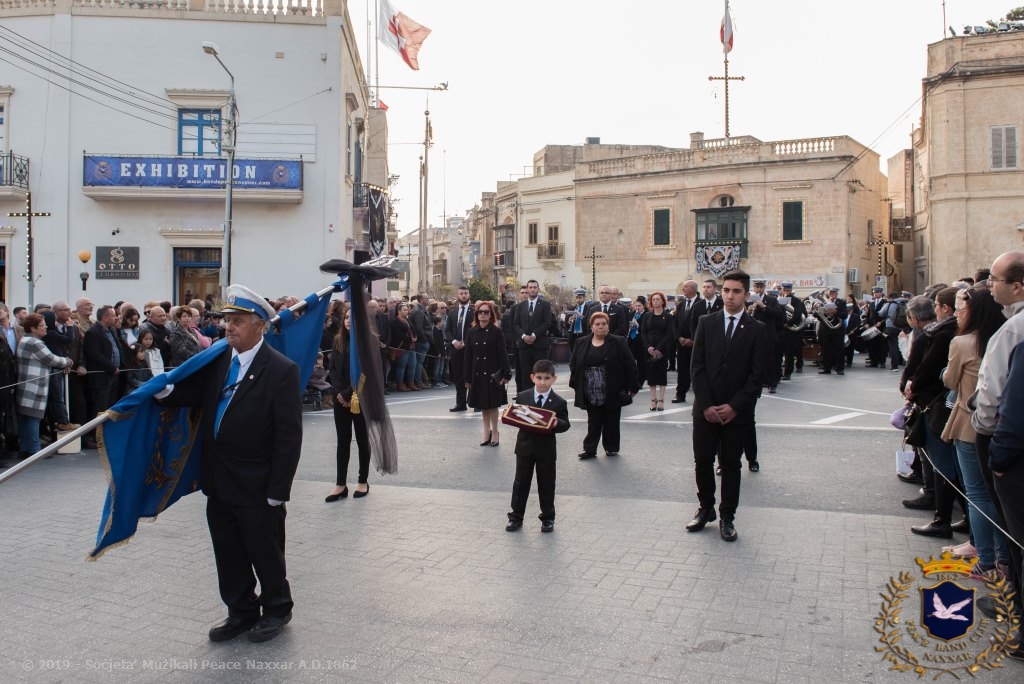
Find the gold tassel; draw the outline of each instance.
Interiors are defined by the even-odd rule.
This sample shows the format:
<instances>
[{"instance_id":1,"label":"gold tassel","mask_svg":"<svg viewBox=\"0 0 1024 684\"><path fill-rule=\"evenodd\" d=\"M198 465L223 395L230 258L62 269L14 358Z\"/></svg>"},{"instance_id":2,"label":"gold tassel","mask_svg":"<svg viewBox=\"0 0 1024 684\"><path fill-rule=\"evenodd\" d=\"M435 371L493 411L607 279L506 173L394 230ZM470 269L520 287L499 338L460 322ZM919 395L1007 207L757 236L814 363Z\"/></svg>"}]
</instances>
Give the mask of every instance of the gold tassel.
<instances>
[{"instance_id":1,"label":"gold tassel","mask_svg":"<svg viewBox=\"0 0 1024 684\"><path fill-rule=\"evenodd\" d=\"M361 411L360 406L358 395L356 391L353 391L351 398L350 405L350 412L353 414L360 414Z\"/></svg>"}]
</instances>

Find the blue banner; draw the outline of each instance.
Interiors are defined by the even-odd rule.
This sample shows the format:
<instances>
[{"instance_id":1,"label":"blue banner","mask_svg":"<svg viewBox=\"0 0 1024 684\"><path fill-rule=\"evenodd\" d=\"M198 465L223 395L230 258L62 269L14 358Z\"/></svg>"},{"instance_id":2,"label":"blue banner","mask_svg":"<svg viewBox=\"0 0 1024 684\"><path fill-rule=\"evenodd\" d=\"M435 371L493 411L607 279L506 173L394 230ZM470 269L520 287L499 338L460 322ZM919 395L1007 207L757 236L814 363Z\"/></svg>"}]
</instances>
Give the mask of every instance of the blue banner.
<instances>
[{"instance_id":1,"label":"blue banner","mask_svg":"<svg viewBox=\"0 0 1024 684\"><path fill-rule=\"evenodd\" d=\"M150 187L220 189L225 188L227 159L194 157L147 157L84 155L83 187ZM303 186L302 162L298 160L234 159L233 187L241 190L253 188L284 190L301 190Z\"/></svg>"},{"instance_id":2,"label":"blue banner","mask_svg":"<svg viewBox=\"0 0 1024 684\"><path fill-rule=\"evenodd\" d=\"M135 533L140 519L153 519L182 497L201 489L202 440L198 434L200 409L169 407L160 404L152 397L169 384L178 383L205 367L226 350L227 341L222 339L169 372L156 376L109 408L111 419L98 428L101 456L108 479L108 487L95 547L87 558L95 560L111 547L127 543ZM300 317L284 311L279 325L282 332L268 332L264 341L286 355L299 366L300 382L296 396L302 391L312 372L331 294L318 298L315 293L306 298L308 307ZM334 285L339 289L344 285L340 280Z\"/></svg>"}]
</instances>

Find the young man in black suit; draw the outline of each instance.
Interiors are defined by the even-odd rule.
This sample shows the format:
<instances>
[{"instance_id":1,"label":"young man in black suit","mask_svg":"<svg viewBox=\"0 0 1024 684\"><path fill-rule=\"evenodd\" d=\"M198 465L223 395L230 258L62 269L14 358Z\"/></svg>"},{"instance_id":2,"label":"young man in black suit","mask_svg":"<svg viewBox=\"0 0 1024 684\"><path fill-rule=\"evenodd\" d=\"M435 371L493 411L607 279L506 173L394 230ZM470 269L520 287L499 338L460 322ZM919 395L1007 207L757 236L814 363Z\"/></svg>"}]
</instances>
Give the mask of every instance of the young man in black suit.
<instances>
[{"instance_id":1,"label":"young man in black suit","mask_svg":"<svg viewBox=\"0 0 1024 684\"><path fill-rule=\"evenodd\" d=\"M765 339L764 325L745 312L745 304L750 282L749 274L738 270L724 275L722 290L723 309L702 318L697 326L691 360L691 380L694 393L693 426L693 447L697 488L700 507L686 527L691 532L699 531L715 519L715 455L718 454L722 477L720 534L725 541L737 540L734 518L739 499L742 455L745 439L754 420L756 401L760 394L768 362L768 346Z\"/></svg>"},{"instance_id":2,"label":"young man in black suit","mask_svg":"<svg viewBox=\"0 0 1024 684\"><path fill-rule=\"evenodd\" d=\"M723 303L722 297L718 297L716 280L708 279L703 282L701 290L701 297L695 302L691 308L690 319L690 325L691 339L694 338L699 320L703 316L711 314L722 309Z\"/></svg>"},{"instance_id":3,"label":"young man in black suit","mask_svg":"<svg viewBox=\"0 0 1024 684\"><path fill-rule=\"evenodd\" d=\"M290 620L293 603L285 565L285 507L298 464L302 439L302 409L298 366L264 342L263 333L275 310L264 299L243 286L233 285L227 289L228 303L223 309L228 346L218 358L186 380L155 395L166 405L201 407L200 437L203 441L202 488L208 498L207 517L215 557L221 598L228 607L228 619L209 630L210 641L226 641L248 632L250 641L259 642L274 638ZM260 595L254 592L259 577Z\"/></svg>"},{"instance_id":4,"label":"young man in black suit","mask_svg":"<svg viewBox=\"0 0 1024 684\"><path fill-rule=\"evenodd\" d=\"M551 340L548 333L554 320L550 304L539 296L540 287L537 280L529 280L526 285L527 298L514 306L512 310L512 322L517 354L516 380L518 393L524 391L529 385L529 373L538 360L550 358Z\"/></svg>"},{"instance_id":5,"label":"young man in black suit","mask_svg":"<svg viewBox=\"0 0 1024 684\"><path fill-rule=\"evenodd\" d=\"M445 328L445 335L451 349L450 364L450 375L456 390L456 403L449 412L461 412L467 410L466 388L462 380L464 373L465 350L464 338L465 332L469 330L473 321L473 309L470 303L470 294L467 286L461 284L457 291L457 302L448 313Z\"/></svg>"},{"instance_id":6,"label":"young man in black suit","mask_svg":"<svg viewBox=\"0 0 1024 684\"><path fill-rule=\"evenodd\" d=\"M554 363L543 358L535 363L530 378L534 386L517 394L516 403L555 411L557 423L550 433L540 433L520 428L515 447L516 467L511 503L506 532L518 531L522 526L534 472L536 468L538 492L541 512L542 532L549 533L554 530L555 510L554 503L557 447L555 434L567 431L570 427L566 401L551 389L556 379Z\"/></svg>"},{"instance_id":7,"label":"young man in black suit","mask_svg":"<svg viewBox=\"0 0 1024 684\"><path fill-rule=\"evenodd\" d=\"M677 339L677 383L674 397L671 403L685 403L687 394L690 389L690 362L693 343L692 336L693 332L690 324L693 307L697 301L698 286L696 281L688 280L683 284L682 293L676 300L676 306L673 316L675 335Z\"/></svg>"}]
</instances>

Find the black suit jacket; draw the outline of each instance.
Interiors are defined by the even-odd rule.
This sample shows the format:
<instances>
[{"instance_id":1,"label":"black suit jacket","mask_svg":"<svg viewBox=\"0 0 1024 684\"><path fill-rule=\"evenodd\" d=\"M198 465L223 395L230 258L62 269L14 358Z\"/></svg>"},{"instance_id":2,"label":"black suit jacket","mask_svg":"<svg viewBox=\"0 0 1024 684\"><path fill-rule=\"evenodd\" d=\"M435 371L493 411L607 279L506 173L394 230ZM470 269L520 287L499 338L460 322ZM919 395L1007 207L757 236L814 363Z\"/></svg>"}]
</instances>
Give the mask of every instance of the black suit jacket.
<instances>
[{"instance_id":1,"label":"black suit jacket","mask_svg":"<svg viewBox=\"0 0 1024 684\"><path fill-rule=\"evenodd\" d=\"M694 340L700 317L722 310L723 306L723 300L717 294L714 301L710 306L703 297L699 297L691 309L690 316L690 338Z\"/></svg>"},{"instance_id":2,"label":"black suit jacket","mask_svg":"<svg viewBox=\"0 0 1024 684\"><path fill-rule=\"evenodd\" d=\"M556 458L556 434L568 431L570 427L566 400L561 397L552 390L547 395L544 408L556 412L557 424L553 432L544 434L523 429L519 430L514 452L518 455L528 455L537 458ZM516 403L535 407L534 398L535 391L532 387L516 395Z\"/></svg>"},{"instance_id":3,"label":"black suit jacket","mask_svg":"<svg viewBox=\"0 0 1024 684\"><path fill-rule=\"evenodd\" d=\"M743 311L739 319L731 341L727 346L725 338L725 314L723 309L700 319L695 336L691 362L691 384L694 394L693 416L701 416L707 407L729 404L737 414L734 423L751 423L754 418L754 410L769 363L764 325Z\"/></svg>"},{"instance_id":4,"label":"black suit jacket","mask_svg":"<svg viewBox=\"0 0 1024 684\"><path fill-rule=\"evenodd\" d=\"M466 303L467 310L464 316L462 335L460 337L458 322L460 305L457 301L449 312L447 316L445 327L445 338L450 343L456 340L464 341L464 335L472 326L474 311L472 304Z\"/></svg>"},{"instance_id":5,"label":"black suit jacket","mask_svg":"<svg viewBox=\"0 0 1024 684\"><path fill-rule=\"evenodd\" d=\"M674 332L676 339L676 345L679 347L678 338L683 337L683 338L692 339L693 330L691 324L693 307L700 301L699 297L694 300L694 303L689 310L686 309L687 301L685 297L679 296L676 301L676 306L673 312Z\"/></svg>"},{"instance_id":6,"label":"black suit jacket","mask_svg":"<svg viewBox=\"0 0 1024 684\"><path fill-rule=\"evenodd\" d=\"M631 312L624 307L615 302L609 304L608 315L610 319L609 332L614 335L618 335L624 337L628 335L631 316ZM599 300L591 303L589 307L585 312L585 317L584 332L589 334L590 330L589 325L590 316L594 313L603 309L603 304Z\"/></svg>"},{"instance_id":7,"label":"black suit jacket","mask_svg":"<svg viewBox=\"0 0 1024 684\"><path fill-rule=\"evenodd\" d=\"M549 332L553 319L550 303L538 297L535 301L535 306L533 316L529 316L529 300L525 300L516 304L512 309L512 327L517 349L529 347L522 339L522 335L536 334L536 339L532 347L538 349L549 349L551 343Z\"/></svg>"},{"instance_id":8,"label":"black suit jacket","mask_svg":"<svg viewBox=\"0 0 1024 684\"><path fill-rule=\"evenodd\" d=\"M214 437L214 422L231 358L231 351L228 347L217 359L174 388L173 392L161 401L166 404L201 408L200 434L203 441L203 490L206 495L236 506L267 506L267 498L287 502L299 459L302 439L302 409L298 366L264 342L243 377L239 379L234 395L224 414L218 435Z\"/></svg>"},{"instance_id":9,"label":"black suit jacket","mask_svg":"<svg viewBox=\"0 0 1024 684\"><path fill-rule=\"evenodd\" d=\"M86 367L88 370L87 385L97 387L103 387L108 385L120 366L115 366L112 361L113 343L100 323L96 323L85 332L83 342L84 358ZM114 331L114 337L118 345L119 355L122 367L124 365L126 350L117 331Z\"/></svg>"}]
</instances>

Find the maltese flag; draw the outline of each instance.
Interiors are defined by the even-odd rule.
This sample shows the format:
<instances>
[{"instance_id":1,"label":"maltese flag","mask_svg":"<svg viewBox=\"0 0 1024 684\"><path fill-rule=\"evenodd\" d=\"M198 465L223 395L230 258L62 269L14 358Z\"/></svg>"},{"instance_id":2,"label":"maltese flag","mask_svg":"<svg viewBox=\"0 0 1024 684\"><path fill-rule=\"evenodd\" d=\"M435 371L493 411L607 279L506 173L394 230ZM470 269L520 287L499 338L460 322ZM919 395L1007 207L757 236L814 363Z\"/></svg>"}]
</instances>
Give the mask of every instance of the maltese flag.
<instances>
[{"instance_id":1,"label":"maltese flag","mask_svg":"<svg viewBox=\"0 0 1024 684\"><path fill-rule=\"evenodd\" d=\"M430 29L417 23L402 13L394 11L388 0L380 0L379 11L378 39L399 53L407 64L414 70L419 70L417 56L423 41L432 33Z\"/></svg>"},{"instance_id":2,"label":"maltese flag","mask_svg":"<svg viewBox=\"0 0 1024 684\"><path fill-rule=\"evenodd\" d=\"M729 10L728 0L725 1L725 14L721 23L720 30L720 37L723 47L723 52L726 57L733 47L734 36L733 27Z\"/></svg>"}]
</instances>

